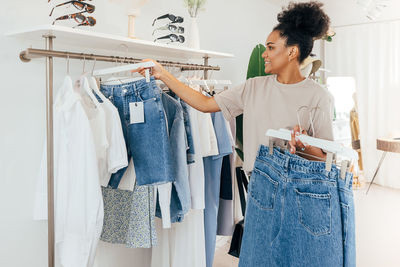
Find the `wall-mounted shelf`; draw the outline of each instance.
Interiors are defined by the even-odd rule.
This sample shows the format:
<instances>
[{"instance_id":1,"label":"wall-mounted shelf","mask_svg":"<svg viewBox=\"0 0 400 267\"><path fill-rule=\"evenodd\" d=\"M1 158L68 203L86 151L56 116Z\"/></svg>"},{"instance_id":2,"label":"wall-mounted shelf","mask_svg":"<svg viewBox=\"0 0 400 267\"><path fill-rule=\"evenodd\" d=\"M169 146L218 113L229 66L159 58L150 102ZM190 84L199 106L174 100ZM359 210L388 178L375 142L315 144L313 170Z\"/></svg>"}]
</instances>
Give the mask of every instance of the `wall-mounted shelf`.
<instances>
[{"instance_id":1,"label":"wall-mounted shelf","mask_svg":"<svg viewBox=\"0 0 400 267\"><path fill-rule=\"evenodd\" d=\"M56 43L66 45L79 46L83 48L98 49L115 52L115 51L120 51L122 55L126 51L130 54L150 56L157 58L194 59L202 59L205 57L216 59L230 58L235 57L231 54L204 50L199 50L186 47L182 45L157 43L145 40L133 39L127 37L84 30L55 25L41 25L7 33L6 36L24 39L24 40L41 41L43 40L42 36L47 35L51 35L56 37ZM121 48L121 45L126 45L127 48Z\"/></svg>"}]
</instances>

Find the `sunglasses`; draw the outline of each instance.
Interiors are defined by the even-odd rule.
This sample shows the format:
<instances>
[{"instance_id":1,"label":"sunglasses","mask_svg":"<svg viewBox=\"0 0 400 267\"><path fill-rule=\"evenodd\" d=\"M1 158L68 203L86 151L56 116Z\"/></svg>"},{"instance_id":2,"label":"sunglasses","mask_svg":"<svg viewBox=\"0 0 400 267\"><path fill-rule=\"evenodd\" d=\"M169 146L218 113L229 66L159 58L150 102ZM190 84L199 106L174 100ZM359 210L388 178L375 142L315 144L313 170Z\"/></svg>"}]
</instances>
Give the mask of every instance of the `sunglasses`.
<instances>
[{"instance_id":1,"label":"sunglasses","mask_svg":"<svg viewBox=\"0 0 400 267\"><path fill-rule=\"evenodd\" d=\"M96 19L90 16L89 17L83 16L81 11L80 13L76 13L62 16L58 18L55 19L52 24L54 25L56 21L61 20L73 19L79 24L74 27L74 28L78 26L94 26L96 23Z\"/></svg>"},{"instance_id":2,"label":"sunglasses","mask_svg":"<svg viewBox=\"0 0 400 267\"><path fill-rule=\"evenodd\" d=\"M161 37L155 39L154 42L156 42L158 40L164 39L168 39L172 42L178 42L182 43L186 41L185 40L184 36L180 35L172 34L171 34Z\"/></svg>"},{"instance_id":3,"label":"sunglasses","mask_svg":"<svg viewBox=\"0 0 400 267\"><path fill-rule=\"evenodd\" d=\"M77 0L80 1L93 1L91 0ZM48 0L48 4L50 1L52 0Z\"/></svg>"},{"instance_id":4,"label":"sunglasses","mask_svg":"<svg viewBox=\"0 0 400 267\"><path fill-rule=\"evenodd\" d=\"M184 20L184 18L179 16L176 16L171 14L167 14L162 16L161 16L155 19L154 20L152 26L154 26L155 22L158 20L168 18L171 22L172 23L182 23Z\"/></svg>"},{"instance_id":5,"label":"sunglasses","mask_svg":"<svg viewBox=\"0 0 400 267\"><path fill-rule=\"evenodd\" d=\"M59 4L52 8L51 12L49 16L51 16L55 8L65 5L71 4L76 8L79 10L84 10L85 12L92 13L95 11L95 6L90 4L85 3L81 1L77 1L73 0L75 1L70 1L63 3Z\"/></svg>"},{"instance_id":6,"label":"sunglasses","mask_svg":"<svg viewBox=\"0 0 400 267\"><path fill-rule=\"evenodd\" d=\"M171 24L167 24L167 25L159 27L154 30L152 35L154 35L155 32L161 30L168 30L174 33L176 33L183 34L184 32L184 28L182 27Z\"/></svg>"}]
</instances>

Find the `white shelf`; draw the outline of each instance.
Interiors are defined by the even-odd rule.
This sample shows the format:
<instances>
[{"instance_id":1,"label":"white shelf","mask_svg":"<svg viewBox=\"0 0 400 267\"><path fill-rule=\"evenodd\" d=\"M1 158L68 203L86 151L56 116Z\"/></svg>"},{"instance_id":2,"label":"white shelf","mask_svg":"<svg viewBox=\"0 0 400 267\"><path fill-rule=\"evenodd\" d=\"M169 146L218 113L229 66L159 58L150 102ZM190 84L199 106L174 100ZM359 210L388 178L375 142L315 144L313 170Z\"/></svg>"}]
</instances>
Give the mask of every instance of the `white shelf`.
<instances>
[{"instance_id":1,"label":"white shelf","mask_svg":"<svg viewBox=\"0 0 400 267\"><path fill-rule=\"evenodd\" d=\"M56 36L54 43L56 47L59 44L66 45L81 46L82 48L86 48L106 50L114 52L118 49L123 53L125 52L120 48L123 43L128 47L128 53L131 54L143 55L145 57L175 58L180 59L201 59L204 57L214 58L216 59L231 58L235 56L231 54L204 50L193 49L182 46L170 44L157 43L145 40L133 39L126 37L78 29L55 25L40 25L12 32L6 33L7 36L36 41L44 40L42 36L50 34Z\"/></svg>"}]
</instances>

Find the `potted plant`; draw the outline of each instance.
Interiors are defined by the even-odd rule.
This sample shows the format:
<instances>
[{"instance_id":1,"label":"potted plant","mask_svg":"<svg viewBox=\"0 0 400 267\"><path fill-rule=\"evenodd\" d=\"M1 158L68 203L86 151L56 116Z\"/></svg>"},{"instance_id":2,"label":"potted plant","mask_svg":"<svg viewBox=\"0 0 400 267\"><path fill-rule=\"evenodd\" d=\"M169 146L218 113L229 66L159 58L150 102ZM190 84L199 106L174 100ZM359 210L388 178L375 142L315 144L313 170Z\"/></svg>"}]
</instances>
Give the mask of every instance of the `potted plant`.
<instances>
[{"instance_id":1,"label":"potted plant","mask_svg":"<svg viewBox=\"0 0 400 267\"><path fill-rule=\"evenodd\" d=\"M197 21L197 15L199 11L204 10L204 6L206 2L206 0L184 0L184 3L188 10L190 17L190 29L188 33L188 46L192 48L199 49L200 49L200 45L199 32Z\"/></svg>"}]
</instances>

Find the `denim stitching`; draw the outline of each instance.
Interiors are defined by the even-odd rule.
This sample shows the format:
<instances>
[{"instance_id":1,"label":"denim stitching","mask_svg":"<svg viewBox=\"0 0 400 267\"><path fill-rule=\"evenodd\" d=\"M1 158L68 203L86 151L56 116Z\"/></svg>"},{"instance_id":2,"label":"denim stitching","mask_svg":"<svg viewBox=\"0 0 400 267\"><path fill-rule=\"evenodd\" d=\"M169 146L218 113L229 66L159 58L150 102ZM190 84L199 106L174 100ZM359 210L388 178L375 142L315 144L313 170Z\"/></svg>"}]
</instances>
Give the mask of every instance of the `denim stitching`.
<instances>
[{"instance_id":1,"label":"denim stitching","mask_svg":"<svg viewBox=\"0 0 400 267\"><path fill-rule=\"evenodd\" d=\"M344 222L342 223L343 231L343 242L344 246L346 244L347 236L347 224L349 208L349 205L348 205L344 203L340 202L340 204L341 208L345 208L346 210L346 215L344 219ZM342 217L343 219L343 211L341 215Z\"/></svg>"},{"instance_id":2,"label":"denim stitching","mask_svg":"<svg viewBox=\"0 0 400 267\"><path fill-rule=\"evenodd\" d=\"M270 245L272 246L275 240L277 240L278 237L281 232L284 219L285 204L285 200L287 185L287 183L286 182L283 186L282 190L281 203L281 212L280 223L279 230L277 234L273 240L271 241Z\"/></svg>"},{"instance_id":3,"label":"denim stitching","mask_svg":"<svg viewBox=\"0 0 400 267\"><path fill-rule=\"evenodd\" d=\"M266 174L262 172L257 169L254 169L254 173L257 173L263 177L267 178L272 184L272 185L274 188L272 195L270 207L265 207L265 205L259 201L255 195L254 196L253 190L250 190L250 195L260 209L265 210L273 210L276 197L276 193L279 185L279 182L273 180ZM255 179L252 185L253 187L254 185Z\"/></svg>"},{"instance_id":4,"label":"denim stitching","mask_svg":"<svg viewBox=\"0 0 400 267\"><path fill-rule=\"evenodd\" d=\"M298 207L300 224L310 233L315 236L318 236L330 234L331 230L332 213L331 204L331 197L330 193L326 194L322 194L306 193L300 192L296 189L294 189L297 194L296 195L296 200ZM321 199L327 199L329 202L329 226L328 230L318 233L314 233L314 231L307 225L306 224L302 218L304 217L302 211L302 207L301 202L299 199L299 195L307 195L312 197L320 195L320 197L316 197L316 198ZM325 196L321 196L323 195L327 195L327 197Z\"/></svg>"}]
</instances>

